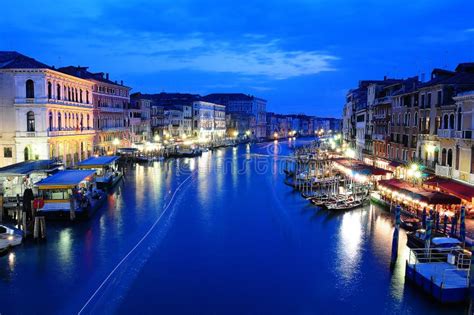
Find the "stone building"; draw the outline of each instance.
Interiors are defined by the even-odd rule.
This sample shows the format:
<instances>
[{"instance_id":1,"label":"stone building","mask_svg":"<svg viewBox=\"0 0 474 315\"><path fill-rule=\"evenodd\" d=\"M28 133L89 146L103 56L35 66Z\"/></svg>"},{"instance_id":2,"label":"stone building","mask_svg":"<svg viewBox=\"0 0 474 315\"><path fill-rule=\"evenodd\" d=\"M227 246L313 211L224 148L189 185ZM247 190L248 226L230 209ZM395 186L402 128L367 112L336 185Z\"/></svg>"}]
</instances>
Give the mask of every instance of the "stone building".
<instances>
[{"instance_id":1,"label":"stone building","mask_svg":"<svg viewBox=\"0 0 474 315\"><path fill-rule=\"evenodd\" d=\"M95 132L93 121L93 109L92 96L94 84L88 80L64 73L34 59L16 52L2 51L0 55L0 166L35 159L59 159L68 165L74 164L92 154Z\"/></svg>"}]
</instances>

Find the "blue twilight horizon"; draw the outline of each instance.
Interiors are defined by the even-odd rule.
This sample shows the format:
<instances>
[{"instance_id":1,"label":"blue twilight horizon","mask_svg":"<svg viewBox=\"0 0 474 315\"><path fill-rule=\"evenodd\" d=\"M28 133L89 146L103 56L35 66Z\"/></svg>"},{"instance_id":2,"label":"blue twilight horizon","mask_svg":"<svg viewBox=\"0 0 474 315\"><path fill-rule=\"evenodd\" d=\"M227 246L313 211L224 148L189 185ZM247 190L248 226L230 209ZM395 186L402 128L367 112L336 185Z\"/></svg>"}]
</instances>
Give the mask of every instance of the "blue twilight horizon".
<instances>
[{"instance_id":1,"label":"blue twilight horizon","mask_svg":"<svg viewBox=\"0 0 474 315\"><path fill-rule=\"evenodd\" d=\"M303 113L324 116L340 117L345 93L362 79L381 79L386 75L392 77L405 77L425 74L427 79L432 68L453 69L460 62L474 61L474 1L413 0L391 1L345 1L341 0L325 1L298 0L292 1L187 1L183 0L143 1L85 0L73 2L45 0L41 1L18 0L2 4L2 18L0 22L0 50L14 50L51 65L59 66L74 65L89 66L91 71L108 72L113 80L122 80L136 92L186 92L204 94L216 92L242 92L268 99L267 111L283 113Z\"/></svg>"}]
</instances>

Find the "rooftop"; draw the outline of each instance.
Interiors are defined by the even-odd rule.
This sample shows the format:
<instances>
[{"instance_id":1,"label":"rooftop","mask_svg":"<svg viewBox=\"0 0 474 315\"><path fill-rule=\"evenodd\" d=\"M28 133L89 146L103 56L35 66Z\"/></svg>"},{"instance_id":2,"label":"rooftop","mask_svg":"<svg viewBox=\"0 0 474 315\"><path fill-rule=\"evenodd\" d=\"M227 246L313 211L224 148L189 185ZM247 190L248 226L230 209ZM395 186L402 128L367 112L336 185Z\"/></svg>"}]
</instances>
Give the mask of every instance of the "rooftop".
<instances>
[{"instance_id":1,"label":"rooftop","mask_svg":"<svg viewBox=\"0 0 474 315\"><path fill-rule=\"evenodd\" d=\"M0 51L0 69L51 69L53 68L45 64L34 59L19 53L15 51Z\"/></svg>"}]
</instances>

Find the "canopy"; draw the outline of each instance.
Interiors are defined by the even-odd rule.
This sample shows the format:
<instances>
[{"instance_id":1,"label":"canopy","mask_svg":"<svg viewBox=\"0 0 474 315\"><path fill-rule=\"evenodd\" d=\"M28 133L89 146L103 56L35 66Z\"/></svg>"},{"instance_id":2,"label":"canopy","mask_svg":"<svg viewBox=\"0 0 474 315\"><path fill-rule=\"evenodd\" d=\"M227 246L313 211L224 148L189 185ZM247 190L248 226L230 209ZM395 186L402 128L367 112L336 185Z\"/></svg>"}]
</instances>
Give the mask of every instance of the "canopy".
<instances>
[{"instance_id":1,"label":"canopy","mask_svg":"<svg viewBox=\"0 0 474 315\"><path fill-rule=\"evenodd\" d=\"M378 183L379 186L387 188L397 192L420 202L433 205L440 204L450 205L453 204L459 204L462 202L458 197L440 192L433 190L424 188L417 186L413 186L406 182L396 179L391 179L389 180L380 180Z\"/></svg>"},{"instance_id":2,"label":"canopy","mask_svg":"<svg viewBox=\"0 0 474 315\"><path fill-rule=\"evenodd\" d=\"M57 173L40 181L36 185L40 189L68 188L72 188L76 186L81 182L85 180L89 180L95 174L95 170L65 170Z\"/></svg>"},{"instance_id":3,"label":"canopy","mask_svg":"<svg viewBox=\"0 0 474 315\"><path fill-rule=\"evenodd\" d=\"M91 157L78 163L77 166L80 168L90 168L103 167L111 164L120 158L117 156L100 156L98 157Z\"/></svg>"},{"instance_id":4,"label":"canopy","mask_svg":"<svg viewBox=\"0 0 474 315\"><path fill-rule=\"evenodd\" d=\"M27 161L14 164L1 168L0 169L0 175L9 176L27 175L35 171L51 171L55 170L59 166L57 162L53 160L36 160L32 161Z\"/></svg>"},{"instance_id":5,"label":"canopy","mask_svg":"<svg viewBox=\"0 0 474 315\"><path fill-rule=\"evenodd\" d=\"M452 194L462 199L467 201L472 202L474 197L474 187L459 182L451 179L435 176L428 180L424 181L424 185L425 185L433 189L439 190L448 193Z\"/></svg>"},{"instance_id":6,"label":"canopy","mask_svg":"<svg viewBox=\"0 0 474 315\"><path fill-rule=\"evenodd\" d=\"M333 159L334 162L359 174L369 176L383 176L387 174L391 174L392 172L391 171L382 169L374 166L368 165L357 160L353 159L340 158L337 158Z\"/></svg>"}]
</instances>

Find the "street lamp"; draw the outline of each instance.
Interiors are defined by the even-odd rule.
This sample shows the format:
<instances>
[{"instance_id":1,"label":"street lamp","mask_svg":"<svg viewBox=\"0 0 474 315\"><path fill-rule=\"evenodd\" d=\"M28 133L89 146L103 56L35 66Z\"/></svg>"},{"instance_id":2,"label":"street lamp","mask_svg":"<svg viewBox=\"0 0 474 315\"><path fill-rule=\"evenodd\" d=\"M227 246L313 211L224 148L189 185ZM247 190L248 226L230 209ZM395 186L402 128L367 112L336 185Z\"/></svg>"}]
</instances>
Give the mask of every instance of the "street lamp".
<instances>
[{"instance_id":1,"label":"street lamp","mask_svg":"<svg viewBox=\"0 0 474 315\"><path fill-rule=\"evenodd\" d=\"M120 143L120 140L118 138L114 138L112 143L113 143L115 150L115 156L117 153L117 147Z\"/></svg>"},{"instance_id":2,"label":"street lamp","mask_svg":"<svg viewBox=\"0 0 474 315\"><path fill-rule=\"evenodd\" d=\"M251 135L251 131L249 130L248 130L244 133L249 137Z\"/></svg>"},{"instance_id":3,"label":"street lamp","mask_svg":"<svg viewBox=\"0 0 474 315\"><path fill-rule=\"evenodd\" d=\"M238 137L239 133L236 129L233 133L233 135L236 139Z\"/></svg>"},{"instance_id":4,"label":"street lamp","mask_svg":"<svg viewBox=\"0 0 474 315\"><path fill-rule=\"evenodd\" d=\"M278 138L278 133L276 132L275 131L273 135L275 140L279 139Z\"/></svg>"},{"instance_id":5,"label":"street lamp","mask_svg":"<svg viewBox=\"0 0 474 315\"><path fill-rule=\"evenodd\" d=\"M157 142L161 141L160 140L160 137L157 133L154 137L154 141Z\"/></svg>"}]
</instances>

